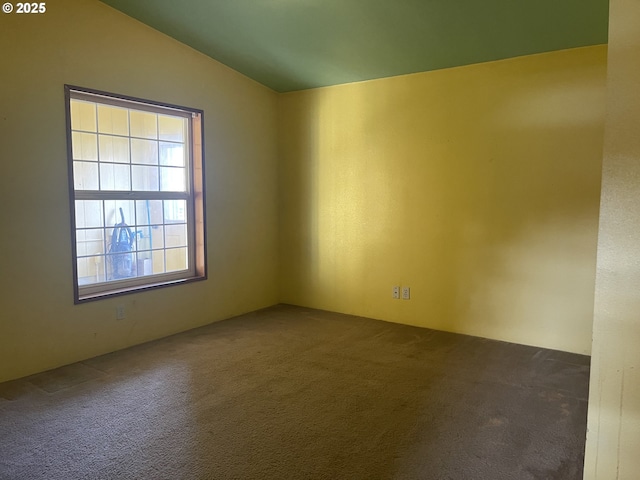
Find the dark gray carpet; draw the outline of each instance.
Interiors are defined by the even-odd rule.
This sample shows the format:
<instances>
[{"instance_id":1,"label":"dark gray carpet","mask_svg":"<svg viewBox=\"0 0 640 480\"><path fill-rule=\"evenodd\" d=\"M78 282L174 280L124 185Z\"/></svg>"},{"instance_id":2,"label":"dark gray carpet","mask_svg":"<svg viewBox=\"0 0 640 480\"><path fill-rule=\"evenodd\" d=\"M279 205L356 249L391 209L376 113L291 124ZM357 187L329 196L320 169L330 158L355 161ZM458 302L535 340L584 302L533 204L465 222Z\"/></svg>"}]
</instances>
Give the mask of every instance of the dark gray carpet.
<instances>
[{"instance_id":1,"label":"dark gray carpet","mask_svg":"<svg viewBox=\"0 0 640 480\"><path fill-rule=\"evenodd\" d=\"M589 357L481 339L290 306L277 306L137 347L0 385L0 479L395 479L476 480L582 479L589 369Z\"/></svg>"}]
</instances>

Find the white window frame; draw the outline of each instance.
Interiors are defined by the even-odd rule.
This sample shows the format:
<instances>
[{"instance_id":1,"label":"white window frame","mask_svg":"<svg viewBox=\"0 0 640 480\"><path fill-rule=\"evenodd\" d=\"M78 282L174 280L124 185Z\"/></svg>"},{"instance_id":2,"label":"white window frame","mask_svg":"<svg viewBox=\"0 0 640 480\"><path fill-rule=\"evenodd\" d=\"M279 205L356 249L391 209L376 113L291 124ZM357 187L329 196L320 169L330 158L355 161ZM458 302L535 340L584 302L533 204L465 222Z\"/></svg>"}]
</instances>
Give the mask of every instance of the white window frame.
<instances>
[{"instance_id":1,"label":"white window frame","mask_svg":"<svg viewBox=\"0 0 640 480\"><path fill-rule=\"evenodd\" d=\"M206 279L205 203L204 190L204 126L202 110L172 105L68 85L65 86L68 164L70 199L72 260L75 304L116 295L136 292L147 289L161 287ZM96 104L121 107L143 111L187 118L188 130L185 146L187 151L186 184L186 192L132 190L85 190L75 189L71 106L71 99L92 102ZM119 200L123 201L150 200L186 200L187 250L187 269L164 273L151 274L121 279L113 279L86 285L79 285L78 268L78 257L76 238L76 200ZM103 217L104 243L105 247L104 260L108 260L106 248L106 231L114 226L106 224L107 219ZM168 248L165 244L161 249L166 252Z\"/></svg>"}]
</instances>

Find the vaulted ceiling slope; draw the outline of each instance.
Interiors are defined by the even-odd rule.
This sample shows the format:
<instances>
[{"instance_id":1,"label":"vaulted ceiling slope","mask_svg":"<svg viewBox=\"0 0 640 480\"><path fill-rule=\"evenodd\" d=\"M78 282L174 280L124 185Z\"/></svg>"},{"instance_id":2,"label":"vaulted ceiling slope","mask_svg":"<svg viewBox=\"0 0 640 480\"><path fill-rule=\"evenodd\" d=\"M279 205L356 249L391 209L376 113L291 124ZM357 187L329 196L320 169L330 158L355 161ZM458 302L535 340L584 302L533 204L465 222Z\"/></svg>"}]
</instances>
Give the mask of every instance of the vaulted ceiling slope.
<instances>
[{"instance_id":1,"label":"vaulted ceiling slope","mask_svg":"<svg viewBox=\"0 0 640 480\"><path fill-rule=\"evenodd\" d=\"M107 4L184 43L279 92L284 92L439 69L569 48L607 43L608 15L608 0L183 0L102 0Z\"/></svg>"}]
</instances>

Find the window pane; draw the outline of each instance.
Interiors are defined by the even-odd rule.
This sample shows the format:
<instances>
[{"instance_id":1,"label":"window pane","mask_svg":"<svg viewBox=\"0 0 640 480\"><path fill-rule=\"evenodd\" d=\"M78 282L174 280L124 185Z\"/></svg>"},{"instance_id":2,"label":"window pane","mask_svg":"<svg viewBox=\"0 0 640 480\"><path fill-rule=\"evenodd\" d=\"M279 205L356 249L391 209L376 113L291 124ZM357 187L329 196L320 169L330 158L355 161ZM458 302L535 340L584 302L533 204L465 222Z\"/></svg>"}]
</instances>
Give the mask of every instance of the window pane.
<instances>
[{"instance_id":1,"label":"window pane","mask_svg":"<svg viewBox=\"0 0 640 480\"><path fill-rule=\"evenodd\" d=\"M175 222L186 222L186 200L164 200L164 223Z\"/></svg>"},{"instance_id":2,"label":"window pane","mask_svg":"<svg viewBox=\"0 0 640 480\"><path fill-rule=\"evenodd\" d=\"M153 236L152 231L153 227L149 226L136 226L136 242L135 246L138 251L145 250L151 250L153 247Z\"/></svg>"},{"instance_id":3,"label":"window pane","mask_svg":"<svg viewBox=\"0 0 640 480\"><path fill-rule=\"evenodd\" d=\"M110 162L129 163L129 138L117 137L105 135L99 135L99 143L100 161L105 162Z\"/></svg>"},{"instance_id":4,"label":"window pane","mask_svg":"<svg viewBox=\"0 0 640 480\"><path fill-rule=\"evenodd\" d=\"M184 148L183 144L169 143L162 142L159 144L160 162L161 165L169 166L184 167L185 165L185 155Z\"/></svg>"},{"instance_id":5,"label":"window pane","mask_svg":"<svg viewBox=\"0 0 640 480\"><path fill-rule=\"evenodd\" d=\"M79 130L96 132L96 109L94 103L81 101L72 99L70 103L71 115L71 126L72 130Z\"/></svg>"},{"instance_id":6,"label":"window pane","mask_svg":"<svg viewBox=\"0 0 640 480\"><path fill-rule=\"evenodd\" d=\"M161 115L158 115L159 138L162 140L166 140L178 142L184 142L187 120L181 117L173 117Z\"/></svg>"},{"instance_id":7,"label":"window pane","mask_svg":"<svg viewBox=\"0 0 640 480\"><path fill-rule=\"evenodd\" d=\"M184 270L188 268L187 255L187 248L177 248L175 249L169 249L165 251L166 261L166 270L167 272L179 270Z\"/></svg>"},{"instance_id":8,"label":"window pane","mask_svg":"<svg viewBox=\"0 0 640 480\"><path fill-rule=\"evenodd\" d=\"M153 226L151 234L152 234L152 248L155 249L164 248L165 244L164 243L164 226Z\"/></svg>"},{"instance_id":9,"label":"window pane","mask_svg":"<svg viewBox=\"0 0 640 480\"><path fill-rule=\"evenodd\" d=\"M150 226L147 225L143 226L138 225L135 229L136 238L135 247L139 251L158 249L164 248L164 227L156 225Z\"/></svg>"},{"instance_id":10,"label":"window pane","mask_svg":"<svg viewBox=\"0 0 640 480\"><path fill-rule=\"evenodd\" d=\"M87 256L105 253L104 242L104 229L82 229L76 231L76 252L78 256Z\"/></svg>"},{"instance_id":11,"label":"window pane","mask_svg":"<svg viewBox=\"0 0 640 480\"><path fill-rule=\"evenodd\" d=\"M133 137L137 137L157 139L157 114L144 112L134 110L130 110L130 135Z\"/></svg>"},{"instance_id":12,"label":"window pane","mask_svg":"<svg viewBox=\"0 0 640 480\"><path fill-rule=\"evenodd\" d=\"M142 191L158 191L159 186L158 177L158 168L151 166L144 166L132 165L132 184L133 190Z\"/></svg>"},{"instance_id":13,"label":"window pane","mask_svg":"<svg viewBox=\"0 0 640 480\"><path fill-rule=\"evenodd\" d=\"M107 269L107 281L110 281L129 278L136 276L136 256L135 252L127 251L122 251L120 252L114 252L106 255Z\"/></svg>"},{"instance_id":14,"label":"window pane","mask_svg":"<svg viewBox=\"0 0 640 480\"><path fill-rule=\"evenodd\" d=\"M77 190L99 190L98 181L98 164L94 162L85 162L73 161L74 188Z\"/></svg>"},{"instance_id":15,"label":"window pane","mask_svg":"<svg viewBox=\"0 0 640 480\"><path fill-rule=\"evenodd\" d=\"M126 109L112 106L98 105L98 130L100 133L104 133L128 136L129 134L128 109Z\"/></svg>"},{"instance_id":16,"label":"window pane","mask_svg":"<svg viewBox=\"0 0 640 480\"><path fill-rule=\"evenodd\" d=\"M88 133L72 132L72 154L74 160L85 160L96 161L98 160L97 139L97 135Z\"/></svg>"},{"instance_id":17,"label":"window pane","mask_svg":"<svg viewBox=\"0 0 640 480\"><path fill-rule=\"evenodd\" d=\"M84 285L102 282L106 281L105 270L105 260L104 256L90 256L92 257L77 258L78 278L78 285Z\"/></svg>"},{"instance_id":18,"label":"window pane","mask_svg":"<svg viewBox=\"0 0 640 480\"><path fill-rule=\"evenodd\" d=\"M149 275L153 274L153 267L152 252L148 251L144 252L138 252L137 255L136 268L136 272L137 276Z\"/></svg>"},{"instance_id":19,"label":"window pane","mask_svg":"<svg viewBox=\"0 0 640 480\"><path fill-rule=\"evenodd\" d=\"M159 251L152 251L153 269L153 274L165 273L165 263L164 259L165 255L164 249Z\"/></svg>"},{"instance_id":20,"label":"window pane","mask_svg":"<svg viewBox=\"0 0 640 480\"><path fill-rule=\"evenodd\" d=\"M96 227L104 227L103 218L102 202L98 200L75 200L75 208L76 226L77 228Z\"/></svg>"},{"instance_id":21,"label":"window pane","mask_svg":"<svg viewBox=\"0 0 640 480\"><path fill-rule=\"evenodd\" d=\"M144 225L159 224L163 223L163 209L162 200L139 200L136 202L137 222L138 225Z\"/></svg>"},{"instance_id":22,"label":"window pane","mask_svg":"<svg viewBox=\"0 0 640 480\"><path fill-rule=\"evenodd\" d=\"M150 140L131 139L131 163L141 164L158 165L158 142Z\"/></svg>"},{"instance_id":23,"label":"window pane","mask_svg":"<svg viewBox=\"0 0 640 480\"><path fill-rule=\"evenodd\" d=\"M122 222L123 220L122 216L124 216L124 222L131 227L135 225L135 220L134 201L128 200L105 200L104 205L107 225L112 226ZM111 231L109 231L108 241L111 237ZM122 214L121 216L120 209L122 209Z\"/></svg>"},{"instance_id":24,"label":"window pane","mask_svg":"<svg viewBox=\"0 0 640 480\"><path fill-rule=\"evenodd\" d=\"M186 224L180 224L176 225L165 225L165 243L166 247L170 247L187 246L187 231Z\"/></svg>"},{"instance_id":25,"label":"window pane","mask_svg":"<svg viewBox=\"0 0 640 480\"><path fill-rule=\"evenodd\" d=\"M167 167L160 167L160 177L161 191L183 192L186 191L185 174L185 168Z\"/></svg>"},{"instance_id":26,"label":"window pane","mask_svg":"<svg viewBox=\"0 0 640 480\"><path fill-rule=\"evenodd\" d=\"M104 163L100 163L100 190L123 190L127 191L131 189L129 165L125 165Z\"/></svg>"}]
</instances>

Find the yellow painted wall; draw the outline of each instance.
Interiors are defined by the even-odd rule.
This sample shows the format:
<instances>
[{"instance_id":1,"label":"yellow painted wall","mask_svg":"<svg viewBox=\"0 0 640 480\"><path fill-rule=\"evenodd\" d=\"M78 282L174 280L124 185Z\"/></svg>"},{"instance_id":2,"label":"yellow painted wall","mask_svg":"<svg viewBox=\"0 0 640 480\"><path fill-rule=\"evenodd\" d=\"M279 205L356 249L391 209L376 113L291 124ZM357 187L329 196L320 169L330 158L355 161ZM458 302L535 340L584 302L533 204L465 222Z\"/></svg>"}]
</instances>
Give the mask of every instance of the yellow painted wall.
<instances>
[{"instance_id":1,"label":"yellow painted wall","mask_svg":"<svg viewBox=\"0 0 640 480\"><path fill-rule=\"evenodd\" d=\"M587 439L584 478L588 480L635 480L640 478L640 129L640 3L636 0L610 0L609 61L607 83L607 109L604 148L601 209L597 262L595 305Z\"/></svg>"},{"instance_id":2,"label":"yellow painted wall","mask_svg":"<svg viewBox=\"0 0 640 480\"><path fill-rule=\"evenodd\" d=\"M425 73L284 94L280 99L280 269L281 301L398 322L586 354L590 352L602 147L607 46L595 46ZM392 285L411 286L411 300L392 300Z\"/></svg>"},{"instance_id":3,"label":"yellow painted wall","mask_svg":"<svg viewBox=\"0 0 640 480\"><path fill-rule=\"evenodd\" d=\"M0 176L0 252L0 381L51 368L277 303L277 144L276 140L277 94L199 53L95 0L57 0L47 3L45 15L1 15L0 20L0 158L3 166ZM64 83L204 109L209 280L80 305L73 305L64 95ZM115 306L125 305L127 319L115 321Z\"/></svg>"}]
</instances>

